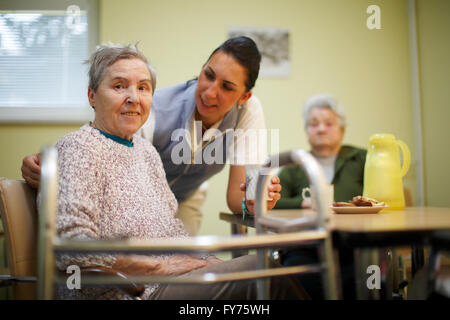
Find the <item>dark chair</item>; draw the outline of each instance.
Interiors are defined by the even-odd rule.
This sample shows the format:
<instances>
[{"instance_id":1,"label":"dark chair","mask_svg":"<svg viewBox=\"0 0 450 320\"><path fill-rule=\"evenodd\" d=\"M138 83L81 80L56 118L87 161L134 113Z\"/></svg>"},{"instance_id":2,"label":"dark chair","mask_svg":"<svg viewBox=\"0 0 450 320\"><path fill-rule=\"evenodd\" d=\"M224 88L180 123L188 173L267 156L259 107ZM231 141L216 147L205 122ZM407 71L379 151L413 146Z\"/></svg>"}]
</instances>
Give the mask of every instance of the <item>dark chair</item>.
<instances>
[{"instance_id":1,"label":"dark chair","mask_svg":"<svg viewBox=\"0 0 450 320\"><path fill-rule=\"evenodd\" d=\"M450 299L450 266L441 263L442 252L450 253L450 232L446 231L435 231L431 237L431 249L430 256L427 268L427 293L428 297L438 296Z\"/></svg>"}]
</instances>

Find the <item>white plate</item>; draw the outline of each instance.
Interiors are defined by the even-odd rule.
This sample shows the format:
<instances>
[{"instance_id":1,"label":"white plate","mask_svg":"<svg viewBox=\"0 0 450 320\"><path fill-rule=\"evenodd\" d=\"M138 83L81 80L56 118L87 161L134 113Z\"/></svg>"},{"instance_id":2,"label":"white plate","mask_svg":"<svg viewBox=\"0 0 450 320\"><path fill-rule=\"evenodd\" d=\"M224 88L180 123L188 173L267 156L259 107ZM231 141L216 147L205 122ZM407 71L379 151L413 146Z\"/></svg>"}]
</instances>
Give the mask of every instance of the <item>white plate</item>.
<instances>
[{"instance_id":1,"label":"white plate","mask_svg":"<svg viewBox=\"0 0 450 320\"><path fill-rule=\"evenodd\" d=\"M377 213L381 211L383 209L389 207L387 206L383 206L363 207L358 207L356 206L352 207L348 206L338 207L331 206L331 209L336 212L334 213L343 214L362 214Z\"/></svg>"}]
</instances>

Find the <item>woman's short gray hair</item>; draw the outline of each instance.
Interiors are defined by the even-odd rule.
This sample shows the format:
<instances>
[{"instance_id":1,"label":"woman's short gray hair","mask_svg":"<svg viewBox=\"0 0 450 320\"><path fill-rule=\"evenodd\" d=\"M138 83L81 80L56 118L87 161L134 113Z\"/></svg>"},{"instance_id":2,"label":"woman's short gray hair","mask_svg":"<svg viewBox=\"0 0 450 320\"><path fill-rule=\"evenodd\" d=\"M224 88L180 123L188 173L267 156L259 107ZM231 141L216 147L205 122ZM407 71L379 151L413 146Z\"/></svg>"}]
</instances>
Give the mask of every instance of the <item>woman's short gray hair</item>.
<instances>
[{"instance_id":1,"label":"woman's short gray hair","mask_svg":"<svg viewBox=\"0 0 450 320\"><path fill-rule=\"evenodd\" d=\"M307 128L309 119L310 112L315 108L326 108L330 109L334 113L335 113L339 120L341 128L346 128L346 118L342 107L338 103L336 99L332 96L328 94L322 93L324 94L319 94L311 97L306 101L303 107L303 116L305 123L305 129Z\"/></svg>"},{"instance_id":2,"label":"woman's short gray hair","mask_svg":"<svg viewBox=\"0 0 450 320\"><path fill-rule=\"evenodd\" d=\"M106 73L106 69L120 59L139 59L145 63L150 73L151 77L152 92L154 93L156 86L156 73L152 67L148 63L147 59L142 52L138 50L137 45L125 45L108 43L97 46L96 50L86 62L90 66L88 74L89 76L89 88L96 92Z\"/></svg>"}]
</instances>

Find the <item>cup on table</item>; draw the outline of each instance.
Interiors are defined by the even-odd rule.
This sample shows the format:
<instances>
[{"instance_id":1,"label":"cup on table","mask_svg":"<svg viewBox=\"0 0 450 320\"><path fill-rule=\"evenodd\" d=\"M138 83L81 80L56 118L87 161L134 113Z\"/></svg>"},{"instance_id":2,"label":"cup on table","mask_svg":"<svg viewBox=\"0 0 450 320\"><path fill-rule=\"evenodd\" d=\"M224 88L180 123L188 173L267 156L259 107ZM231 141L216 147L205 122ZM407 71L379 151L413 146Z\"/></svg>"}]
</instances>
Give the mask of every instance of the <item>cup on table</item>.
<instances>
[{"instance_id":1,"label":"cup on table","mask_svg":"<svg viewBox=\"0 0 450 320\"><path fill-rule=\"evenodd\" d=\"M326 201L326 209L328 212L333 203L334 201L334 185L326 185L325 189L324 190L323 197L325 197ZM311 203L311 207L313 210L317 210L316 203L315 194L314 192L311 188L307 187L302 189L302 198L304 199L308 199ZM307 193L309 193L309 196L307 196Z\"/></svg>"},{"instance_id":2,"label":"cup on table","mask_svg":"<svg viewBox=\"0 0 450 320\"><path fill-rule=\"evenodd\" d=\"M249 200L255 200L256 198L257 178L258 180L259 171L261 167L260 165L256 165L250 164L252 165L245 165L246 185L246 199ZM272 200L270 198L266 200Z\"/></svg>"}]
</instances>

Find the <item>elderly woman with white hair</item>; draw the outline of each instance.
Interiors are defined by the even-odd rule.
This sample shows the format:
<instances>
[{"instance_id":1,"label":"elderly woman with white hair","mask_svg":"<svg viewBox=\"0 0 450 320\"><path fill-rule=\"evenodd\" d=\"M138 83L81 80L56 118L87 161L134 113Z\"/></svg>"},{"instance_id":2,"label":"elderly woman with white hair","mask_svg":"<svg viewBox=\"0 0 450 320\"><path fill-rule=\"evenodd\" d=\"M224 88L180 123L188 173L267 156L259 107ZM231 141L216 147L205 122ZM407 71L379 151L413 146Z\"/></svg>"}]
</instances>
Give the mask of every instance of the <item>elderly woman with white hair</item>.
<instances>
[{"instance_id":1,"label":"elderly woman with white hair","mask_svg":"<svg viewBox=\"0 0 450 320\"><path fill-rule=\"evenodd\" d=\"M367 151L351 146L342 144L346 126L345 116L342 108L338 104L335 98L327 94L319 94L308 99L304 105L303 112L305 127L311 147L311 153L320 164L324 170L328 183L334 185L334 201L347 201L358 195L362 195L365 161ZM303 169L297 166L284 167L279 176L281 186L282 184L281 198L274 209L310 208L310 198L302 199L302 189L309 186L309 181ZM354 269L353 255L351 249L341 246L339 248L341 279L344 299L351 299L355 298ZM288 266L316 263L318 260L317 251L312 249L303 247L291 249L281 253L281 264ZM322 281L319 276L313 274L297 275L297 277L313 299L323 299Z\"/></svg>"},{"instance_id":2,"label":"elderly woman with white hair","mask_svg":"<svg viewBox=\"0 0 450 320\"><path fill-rule=\"evenodd\" d=\"M335 98L327 94L319 94L308 99L304 105L303 112L305 123L305 128L311 148L311 153L320 164L324 170L328 183L334 185L334 201L347 201L358 195L362 195L364 169L366 150L342 144L346 126L345 116L342 107L338 105ZM310 185L304 170L296 166L290 166L283 169L280 173L279 177L282 185L281 198L277 203L275 209L302 208L311 207L310 198L302 199L302 190Z\"/></svg>"}]
</instances>

